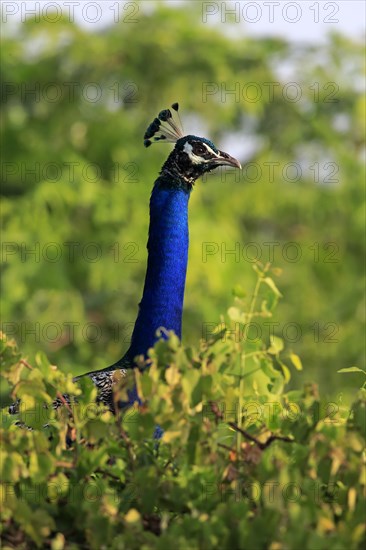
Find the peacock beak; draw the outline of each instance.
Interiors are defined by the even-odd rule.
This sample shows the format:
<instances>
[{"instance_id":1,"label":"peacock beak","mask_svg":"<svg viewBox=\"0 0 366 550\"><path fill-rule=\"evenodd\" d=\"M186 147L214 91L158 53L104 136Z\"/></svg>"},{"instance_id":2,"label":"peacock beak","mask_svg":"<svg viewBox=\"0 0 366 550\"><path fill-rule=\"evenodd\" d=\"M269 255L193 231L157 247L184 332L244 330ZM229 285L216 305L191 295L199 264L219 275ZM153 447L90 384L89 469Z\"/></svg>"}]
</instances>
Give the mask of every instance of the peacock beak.
<instances>
[{"instance_id":1,"label":"peacock beak","mask_svg":"<svg viewBox=\"0 0 366 550\"><path fill-rule=\"evenodd\" d=\"M216 166L223 165L228 165L237 168L242 169L241 164L237 159L222 151L218 151L219 155L217 158L213 159L213 163L214 162Z\"/></svg>"}]
</instances>

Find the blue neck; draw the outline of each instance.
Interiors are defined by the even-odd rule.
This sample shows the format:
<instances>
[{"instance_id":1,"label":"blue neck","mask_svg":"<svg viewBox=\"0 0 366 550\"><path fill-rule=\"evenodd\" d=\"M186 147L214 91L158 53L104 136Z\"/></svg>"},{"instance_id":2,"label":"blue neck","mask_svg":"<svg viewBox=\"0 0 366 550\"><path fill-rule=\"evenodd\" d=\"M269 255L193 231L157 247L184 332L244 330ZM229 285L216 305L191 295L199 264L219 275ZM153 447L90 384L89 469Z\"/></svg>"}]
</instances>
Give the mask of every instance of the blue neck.
<instances>
[{"instance_id":1,"label":"blue neck","mask_svg":"<svg viewBox=\"0 0 366 550\"><path fill-rule=\"evenodd\" d=\"M137 355L146 354L148 348L152 347L157 340L156 332L159 327L174 331L177 336L181 338L182 315L187 264L189 239L188 228L188 204L190 193L183 189L172 188L161 184L160 177L155 184L150 201L150 222L148 244L148 255L147 270L142 299L139 305L139 311L132 336L131 345L127 353L131 359Z\"/></svg>"}]
</instances>

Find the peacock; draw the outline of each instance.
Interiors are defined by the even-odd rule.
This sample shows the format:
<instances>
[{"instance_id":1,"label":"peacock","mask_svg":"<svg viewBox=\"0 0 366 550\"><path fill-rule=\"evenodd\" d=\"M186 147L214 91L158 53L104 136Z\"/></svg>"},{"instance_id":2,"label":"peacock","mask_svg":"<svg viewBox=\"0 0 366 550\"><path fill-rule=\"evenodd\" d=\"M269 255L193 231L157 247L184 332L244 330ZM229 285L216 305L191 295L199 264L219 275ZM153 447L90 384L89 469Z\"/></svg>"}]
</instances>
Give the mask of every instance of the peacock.
<instances>
[{"instance_id":1,"label":"peacock","mask_svg":"<svg viewBox=\"0 0 366 550\"><path fill-rule=\"evenodd\" d=\"M163 327L167 331L173 331L181 340L182 324L182 316L189 246L188 213L189 198L196 180L204 174L224 164L241 169L240 162L228 154L216 148L210 140L193 135L184 135L178 111L179 104L174 102L170 109L163 109L149 126L144 136L145 148L156 142L175 143L174 148L163 165L153 187L150 200L150 221L147 246L148 255L147 268L142 297L132 335L130 347L122 358L109 367L81 375L89 376L98 389L98 399L113 411L114 407L113 392L113 385L118 374L136 366L136 356L142 356L146 358L149 348L153 347L158 337L158 329ZM128 401L125 406L139 401L136 389L128 391Z\"/></svg>"}]
</instances>

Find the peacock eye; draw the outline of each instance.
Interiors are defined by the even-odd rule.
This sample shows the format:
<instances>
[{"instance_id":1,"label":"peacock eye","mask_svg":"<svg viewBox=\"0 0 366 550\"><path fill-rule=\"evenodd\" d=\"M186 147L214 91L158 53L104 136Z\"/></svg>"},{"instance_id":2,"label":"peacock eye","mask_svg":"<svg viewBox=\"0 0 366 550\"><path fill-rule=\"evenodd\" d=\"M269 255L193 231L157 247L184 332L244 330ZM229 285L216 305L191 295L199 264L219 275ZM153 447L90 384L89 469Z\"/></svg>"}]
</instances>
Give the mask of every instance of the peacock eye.
<instances>
[{"instance_id":1,"label":"peacock eye","mask_svg":"<svg viewBox=\"0 0 366 550\"><path fill-rule=\"evenodd\" d=\"M197 154L202 154L206 152L207 151L205 147L202 144L196 143L194 147L194 152Z\"/></svg>"}]
</instances>

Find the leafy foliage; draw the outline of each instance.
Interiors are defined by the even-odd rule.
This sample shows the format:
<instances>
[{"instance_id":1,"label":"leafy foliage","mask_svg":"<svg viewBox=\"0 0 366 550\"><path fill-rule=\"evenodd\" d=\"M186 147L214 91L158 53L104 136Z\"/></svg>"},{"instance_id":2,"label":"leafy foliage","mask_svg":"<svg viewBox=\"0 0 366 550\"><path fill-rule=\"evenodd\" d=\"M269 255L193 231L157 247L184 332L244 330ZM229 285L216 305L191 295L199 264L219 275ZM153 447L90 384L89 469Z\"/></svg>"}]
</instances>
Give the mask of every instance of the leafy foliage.
<instances>
[{"instance_id":1,"label":"leafy foliage","mask_svg":"<svg viewBox=\"0 0 366 550\"><path fill-rule=\"evenodd\" d=\"M43 353L37 353L35 367L21 358L13 341L2 340L1 358L3 375L11 385L13 398L21 398L18 427L4 409L2 417L2 537L7 547L27 548L48 546L55 550L79 547L129 549L174 547L178 549L249 548L294 549L359 549L365 542L364 508L365 502L364 446L366 393L362 390L349 410L337 403L328 403L321 398L314 384L308 384L302 390L283 393L290 376L290 363L301 370L300 357L286 351L282 340L274 336L269 342L248 340L248 327L253 320L272 317L279 294L269 266L258 266L255 290L248 305L239 289L224 330L218 329L195 347L183 348L173 333L168 340L160 340L150 352L149 368L123 378L116 388L116 403L132 380L137 382L143 405L113 415L94 402L96 390L88 379L75 386L70 377L48 363ZM70 403L55 411L48 404L66 392L72 397ZM156 423L165 431L160 441L152 437Z\"/></svg>"}]
</instances>

